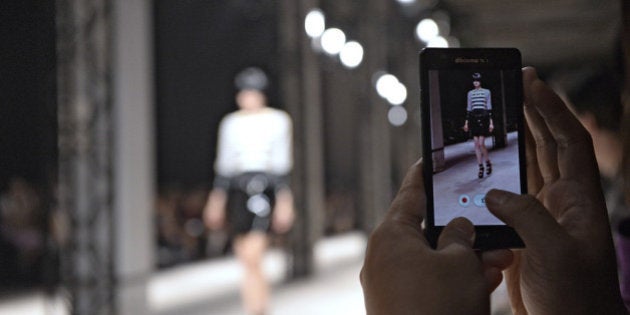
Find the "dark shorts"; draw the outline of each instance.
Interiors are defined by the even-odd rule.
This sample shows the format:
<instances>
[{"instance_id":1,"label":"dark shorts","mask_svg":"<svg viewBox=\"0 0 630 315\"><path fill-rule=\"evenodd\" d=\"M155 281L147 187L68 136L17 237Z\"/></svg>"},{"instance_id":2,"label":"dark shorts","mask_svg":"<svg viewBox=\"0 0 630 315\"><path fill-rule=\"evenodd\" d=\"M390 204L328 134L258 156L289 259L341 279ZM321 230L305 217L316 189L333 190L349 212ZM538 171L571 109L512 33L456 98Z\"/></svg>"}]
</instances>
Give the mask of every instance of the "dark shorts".
<instances>
[{"instance_id":1,"label":"dark shorts","mask_svg":"<svg viewBox=\"0 0 630 315\"><path fill-rule=\"evenodd\" d=\"M228 193L227 216L230 234L234 236L248 233L252 231L257 231L268 232L270 228L275 196L275 187L273 177L269 176L264 173L246 173L231 179L230 188Z\"/></svg>"},{"instance_id":2,"label":"dark shorts","mask_svg":"<svg viewBox=\"0 0 630 315\"><path fill-rule=\"evenodd\" d=\"M470 128L472 136L476 137L479 136L483 136L485 137L490 136L489 126L490 118L488 111L484 110L475 110L471 112L469 119Z\"/></svg>"}]
</instances>

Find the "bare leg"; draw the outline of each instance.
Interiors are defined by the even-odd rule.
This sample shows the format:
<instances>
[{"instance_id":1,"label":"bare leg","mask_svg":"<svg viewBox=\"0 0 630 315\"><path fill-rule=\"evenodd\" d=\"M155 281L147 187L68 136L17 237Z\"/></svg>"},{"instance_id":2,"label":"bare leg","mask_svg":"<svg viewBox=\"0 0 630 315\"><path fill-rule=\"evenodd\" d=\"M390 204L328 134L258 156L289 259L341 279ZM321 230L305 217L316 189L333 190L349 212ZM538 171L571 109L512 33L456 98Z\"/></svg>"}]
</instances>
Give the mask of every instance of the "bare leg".
<instances>
[{"instance_id":1,"label":"bare leg","mask_svg":"<svg viewBox=\"0 0 630 315\"><path fill-rule=\"evenodd\" d=\"M492 172L492 167L491 162L489 158L489 154L487 148L485 144L485 137L481 136L480 137L480 149L482 158L480 159L478 158L479 163L482 163L482 160L485 160L486 164L486 167L487 175L490 175Z\"/></svg>"},{"instance_id":2,"label":"bare leg","mask_svg":"<svg viewBox=\"0 0 630 315\"><path fill-rule=\"evenodd\" d=\"M267 311L269 295L269 285L262 271L262 259L268 245L267 234L257 231L238 237L235 241L234 247L236 255L243 266L245 271L245 277L241 289L241 295L244 306L248 314L257 315L262 315Z\"/></svg>"},{"instance_id":3,"label":"bare leg","mask_svg":"<svg viewBox=\"0 0 630 315\"><path fill-rule=\"evenodd\" d=\"M474 139L475 151L476 156L478 164L482 164L482 152L481 145L483 142L483 138L485 137L479 136L474 136L473 139ZM480 140L481 138L481 142Z\"/></svg>"},{"instance_id":4,"label":"bare leg","mask_svg":"<svg viewBox=\"0 0 630 315\"><path fill-rule=\"evenodd\" d=\"M478 155L478 163L482 163L483 160L487 161L489 160L488 151L485 145L485 138L484 136L480 136L478 137L479 141L479 148L481 153L482 154Z\"/></svg>"}]
</instances>

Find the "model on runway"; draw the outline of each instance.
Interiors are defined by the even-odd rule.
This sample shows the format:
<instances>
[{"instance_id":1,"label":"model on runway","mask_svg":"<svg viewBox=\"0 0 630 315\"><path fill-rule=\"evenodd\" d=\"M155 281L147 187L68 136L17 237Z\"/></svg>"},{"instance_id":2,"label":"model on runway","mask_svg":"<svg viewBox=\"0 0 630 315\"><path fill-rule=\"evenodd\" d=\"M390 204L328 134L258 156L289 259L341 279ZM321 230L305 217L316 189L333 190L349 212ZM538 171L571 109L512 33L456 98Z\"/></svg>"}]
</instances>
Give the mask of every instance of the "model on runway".
<instances>
[{"instance_id":1,"label":"model on runway","mask_svg":"<svg viewBox=\"0 0 630 315\"><path fill-rule=\"evenodd\" d=\"M491 112L492 109L491 94L490 90L481 87L481 73L474 73L472 76L474 89L470 90L467 95L467 115L463 129L467 132L470 130L473 136L475 148L475 152L479 169L478 170L478 178L484 178L484 169L487 175L492 174L492 164L489 157L488 151L485 145L485 138L490 135L494 128ZM483 162L485 159L485 170Z\"/></svg>"},{"instance_id":2,"label":"model on runway","mask_svg":"<svg viewBox=\"0 0 630 315\"><path fill-rule=\"evenodd\" d=\"M206 225L211 229L227 228L233 239L234 253L244 267L245 273L241 288L241 297L247 314L258 315L265 314L269 311L270 287L262 269L262 259L269 244L269 233L272 231L279 234L286 233L291 227L294 220L293 197L287 180L293 164L291 148L292 144L292 121L286 112L268 107L264 90L267 80L262 70L255 68L247 68L237 78L237 86L240 90L235 97L239 110L227 115L220 123L214 186L209 195L204 214Z\"/></svg>"}]
</instances>

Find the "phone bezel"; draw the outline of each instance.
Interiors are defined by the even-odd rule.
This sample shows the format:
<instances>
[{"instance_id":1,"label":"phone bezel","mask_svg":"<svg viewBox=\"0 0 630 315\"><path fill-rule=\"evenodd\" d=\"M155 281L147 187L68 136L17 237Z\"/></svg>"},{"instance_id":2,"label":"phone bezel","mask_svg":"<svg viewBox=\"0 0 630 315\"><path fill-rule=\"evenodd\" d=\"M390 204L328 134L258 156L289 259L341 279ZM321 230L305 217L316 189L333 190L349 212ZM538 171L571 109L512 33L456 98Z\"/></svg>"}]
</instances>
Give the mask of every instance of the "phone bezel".
<instances>
[{"instance_id":1,"label":"phone bezel","mask_svg":"<svg viewBox=\"0 0 630 315\"><path fill-rule=\"evenodd\" d=\"M444 227L434 225L433 184L433 167L431 141L430 134L431 130L430 113L429 99L428 78L429 70L482 70L486 69L499 70L522 70L520 50L514 48L425 48L419 53L422 135L423 159L424 167L423 171L427 205L425 223L425 233L431 245L436 247L438 237ZM512 227L505 225L475 225L476 237L473 247L481 250L503 248L517 248L524 247L524 243ZM519 165L520 171L521 189L522 193L527 193L527 183L525 153L525 140L523 112L521 108L516 118L518 126ZM522 105L522 88L515 92ZM517 76L515 84L522 87L522 76Z\"/></svg>"}]
</instances>

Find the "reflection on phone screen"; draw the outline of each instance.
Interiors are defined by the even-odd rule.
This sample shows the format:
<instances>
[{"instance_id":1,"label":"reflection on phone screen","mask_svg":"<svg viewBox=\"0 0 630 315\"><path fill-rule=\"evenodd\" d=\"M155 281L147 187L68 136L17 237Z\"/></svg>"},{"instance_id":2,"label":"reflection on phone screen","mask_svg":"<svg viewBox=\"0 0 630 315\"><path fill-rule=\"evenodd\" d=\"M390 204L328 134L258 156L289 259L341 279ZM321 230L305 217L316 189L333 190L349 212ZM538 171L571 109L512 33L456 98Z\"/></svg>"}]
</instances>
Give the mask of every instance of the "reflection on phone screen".
<instances>
[{"instance_id":1,"label":"reflection on phone screen","mask_svg":"<svg viewBox=\"0 0 630 315\"><path fill-rule=\"evenodd\" d=\"M501 221L489 212L485 204L485 194L493 187L521 194L519 140L519 118L522 105L516 96L519 92L516 78L522 74L517 70L485 69L449 70L428 70L431 131L431 144L434 175L433 179L434 221L436 226L444 226L455 217L466 217L476 225L505 225Z\"/></svg>"}]
</instances>

